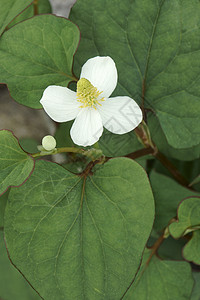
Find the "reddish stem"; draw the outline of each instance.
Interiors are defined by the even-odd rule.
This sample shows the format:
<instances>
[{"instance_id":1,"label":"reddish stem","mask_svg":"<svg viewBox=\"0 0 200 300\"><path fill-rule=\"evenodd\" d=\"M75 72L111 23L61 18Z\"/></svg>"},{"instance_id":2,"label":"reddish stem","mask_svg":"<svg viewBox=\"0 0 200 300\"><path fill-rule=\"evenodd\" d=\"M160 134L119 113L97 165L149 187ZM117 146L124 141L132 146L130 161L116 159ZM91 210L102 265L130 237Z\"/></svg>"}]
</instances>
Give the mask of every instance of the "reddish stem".
<instances>
[{"instance_id":1,"label":"reddish stem","mask_svg":"<svg viewBox=\"0 0 200 300\"><path fill-rule=\"evenodd\" d=\"M144 148L136 151L125 156L126 157L133 159L136 159L144 156L149 154L153 154L154 153L154 149L150 147L146 148Z\"/></svg>"},{"instance_id":2,"label":"reddish stem","mask_svg":"<svg viewBox=\"0 0 200 300\"><path fill-rule=\"evenodd\" d=\"M33 4L34 10L34 16L38 15L39 14L38 5L38 0L34 0Z\"/></svg>"}]
</instances>

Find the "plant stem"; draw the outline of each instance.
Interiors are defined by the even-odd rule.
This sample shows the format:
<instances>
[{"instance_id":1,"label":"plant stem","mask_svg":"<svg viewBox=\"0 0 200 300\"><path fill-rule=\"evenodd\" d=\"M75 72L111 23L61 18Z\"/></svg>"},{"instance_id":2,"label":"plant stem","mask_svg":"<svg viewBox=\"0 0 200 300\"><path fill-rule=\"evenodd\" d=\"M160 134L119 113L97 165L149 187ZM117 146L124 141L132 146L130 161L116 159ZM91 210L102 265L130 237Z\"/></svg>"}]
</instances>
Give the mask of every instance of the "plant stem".
<instances>
[{"instance_id":1,"label":"plant stem","mask_svg":"<svg viewBox=\"0 0 200 300\"><path fill-rule=\"evenodd\" d=\"M148 266L152 258L157 252L157 251L163 242L165 238L165 234L163 233L156 241L152 247L151 248L151 253L148 259L145 264L146 264L146 268Z\"/></svg>"},{"instance_id":2,"label":"plant stem","mask_svg":"<svg viewBox=\"0 0 200 300\"><path fill-rule=\"evenodd\" d=\"M101 157L104 157L102 151L99 149L92 148L87 150L81 149L82 148L68 147L64 147L62 148L55 148L55 149L51 151L47 151L43 150L41 152L32 154L30 155L34 158L42 157L43 156L52 155L60 153L72 153L81 154L89 158L93 161Z\"/></svg>"},{"instance_id":3,"label":"plant stem","mask_svg":"<svg viewBox=\"0 0 200 300\"><path fill-rule=\"evenodd\" d=\"M136 159L144 156L149 154L153 154L154 153L154 149L150 147L146 148L144 148L136 151L125 156L132 159Z\"/></svg>"},{"instance_id":4,"label":"plant stem","mask_svg":"<svg viewBox=\"0 0 200 300\"><path fill-rule=\"evenodd\" d=\"M40 0L34 0L33 2L34 12L34 16L38 15L39 14L38 5L38 1Z\"/></svg>"},{"instance_id":5,"label":"plant stem","mask_svg":"<svg viewBox=\"0 0 200 300\"><path fill-rule=\"evenodd\" d=\"M41 152L33 154L30 155L34 158L36 158L44 156L56 154L61 153L79 153L84 155L86 151L82 149L71 147L64 147L56 149L54 151L50 152Z\"/></svg>"},{"instance_id":6,"label":"plant stem","mask_svg":"<svg viewBox=\"0 0 200 300\"><path fill-rule=\"evenodd\" d=\"M105 162L105 161L104 157L102 157L94 161L89 162L89 163L83 171L82 173L78 174L78 175L82 177L87 178L88 175L92 175L92 171L93 167L97 164L101 164Z\"/></svg>"}]
</instances>

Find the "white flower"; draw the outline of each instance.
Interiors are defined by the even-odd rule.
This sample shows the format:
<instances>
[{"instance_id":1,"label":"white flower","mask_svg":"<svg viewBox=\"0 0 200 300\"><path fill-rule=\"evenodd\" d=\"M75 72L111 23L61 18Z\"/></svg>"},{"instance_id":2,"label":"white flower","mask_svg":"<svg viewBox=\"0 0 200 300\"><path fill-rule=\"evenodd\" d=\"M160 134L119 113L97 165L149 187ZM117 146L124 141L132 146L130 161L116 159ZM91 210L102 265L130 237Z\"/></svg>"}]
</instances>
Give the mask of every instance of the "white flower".
<instances>
[{"instance_id":1,"label":"white flower","mask_svg":"<svg viewBox=\"0 0 200 300\"><path fill-rule=\"evenodd\" d=\"M77 93L65 87L57 86L49 86L46 88L40 101L47 114L56 122L65 122L75 119L70 132L73 142L78 145L83 146L88 146L92 145L98 141L103 132L103 126L108 130L116 134L124 134L131 131L138 126L142 119L142 112L140 108L134 100L126 96L110 97L117 84L117 70L114 61L109 57L101 57L97 56L88 60L83 66L81 72L80 79L77 83Z\"/></svg>"}]
</instances>

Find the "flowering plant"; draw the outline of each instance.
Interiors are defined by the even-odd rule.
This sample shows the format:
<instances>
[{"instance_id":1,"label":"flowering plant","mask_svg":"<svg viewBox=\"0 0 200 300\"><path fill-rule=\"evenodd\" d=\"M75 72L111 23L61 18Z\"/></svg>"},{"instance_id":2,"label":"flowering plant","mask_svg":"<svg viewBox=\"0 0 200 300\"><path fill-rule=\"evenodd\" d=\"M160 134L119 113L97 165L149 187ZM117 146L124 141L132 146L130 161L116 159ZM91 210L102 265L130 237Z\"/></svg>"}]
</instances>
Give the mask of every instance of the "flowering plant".
<instances>
[{"instance_id":1,"label":"flowering plant","mask_svg":"<svg viewBox=\"0 0 200 300\"><path fill-rule=\"evenodd\" d=\"M3 113L3 96L0 113L0 227L0 299L13 300L23 299L72 300L163 299L192 300L199 299L200 269L200 161L200 84L199 80L200 48L199 38L200 30L200 1L172 0L165 1L141 0L77 0L71 11L68 19L52 14L49 0L1 0L0 23L0 94L8 96L7 90L16 102L11 119ZM15 116L24 111L30 126L28 140L23 131L29 126L20 126L22 130L18 132L17 125L21 124L21 118ZM13 127L8 126L7 120L14 122Z\"/></svg>"}]
</instances>

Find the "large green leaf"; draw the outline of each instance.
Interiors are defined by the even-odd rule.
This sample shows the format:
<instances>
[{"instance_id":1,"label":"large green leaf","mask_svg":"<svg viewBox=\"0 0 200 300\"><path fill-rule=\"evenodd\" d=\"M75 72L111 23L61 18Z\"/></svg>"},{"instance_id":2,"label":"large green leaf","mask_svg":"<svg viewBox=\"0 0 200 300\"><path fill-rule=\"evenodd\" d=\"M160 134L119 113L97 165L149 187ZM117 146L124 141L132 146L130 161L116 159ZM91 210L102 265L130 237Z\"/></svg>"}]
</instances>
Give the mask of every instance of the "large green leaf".
<instances>
[{"instance_id":1,"label":"large green leaf","mask_svg":"<svg viewBox=\"0 0 200 300\"><path fill-rule=\"evenodd\" d=\"M11 27L18 23L34 16L34 4L32 3L29 7L22 12L19 16L17 16L9 26L10 27ZM38 14L44 14L51 13L51 6L49 0L38 0Z\"/></svg>"},{"instance_id":2,"label":"large green leaf","mask_svg":"<svg viewBox=\"0 0 200 300\"><path fill-rule=\"evenodd\" d=\"M65 18L58 17L51 15L40 15L20 23L13 27L4 34L0 41L0 82L7 83L12 97L18 102L31 107L36 108L42 107L39 102L45 88L50 85L68 86L69 82L75 80L72 70L73 56L78 44L80 36L77 26Z\"/></svg>"},{"instance_id":3,"label":"large green leaf","mask_svg":"<svg viewBox=\"0 0 200 300\"><path fill-rule=\"evenodd\" d=\"M28 6L34 1L32 0L1 0L0 19L0 35L2 34L5 29L14 18L20 13Z\"/></svg>"},{"instance_id":4,"label":"large green leaf","mask_svg":"<svg viewBox=\"0 0 200 300\"><path fill-rule=\"evenodd\" d=\"M132 286L123 299L130 300L146 300L150 299L155 300L188 300L192 291L193 286L193 282L191 270L190 266L187 262L161 260L155 256L148 262L149 257L151 253L151 250L146 250L140 270Z\"/></svg>"},{"instance_id":5,"label":"large green leaf","mask_svg":"<svg viewBox=\"0 0 200 300\"><path fill-rule=\"evenodd\" d=\"M0 232L0 264L1 268L0 277L0 298L4 300L37 300L41 299L37 294L29 285L23 277L12 265L8 257L6 249L3 238L3 232Z\"/></svg>"},{"instance_id":6,"label":"large green leaf","mask_svg":"<svg viewBox=\"0 0 200 300\"><path fill-rule=\"evenodd\" d=\"M25 184L19 188L12 189L5 214L5 234L6 242L11 259L44 299L68 299L72 300L83 299L119 299L131 282L139 266L142 253L152 227L154 215L154 203L148 179L144 170L134 161L125 158L111 159L105 164L93 170L94 174L87 177L87 179L72 174L57 164L38 160L33 174Z\"/></svg>"},{"instance_id":7,"label":"large green leaf","mask_svg":"<svg viewBox=\"0 0 200 300\"><path fill-rule=\"evenodd\" d=\"M158 231L160 231L166 227L171 219L175 217L177 212L177 208L181 200L187 197L194 196L198 196L199 193L190 190L182 186L172 179L168 177L153 171L150 176L150 179L155 200L156 216L154 224L154 228Z\"/></svg>"},{"instance_id":8,"label":"large green leaf","mask_svg":"<svg viewBox=\"0 0 200 300\"><path fill-rule=\"evenodd\" d=\"M200 64L200 44L199 40L200 30L199 18L200 12L200 2L196 0L157 0L108 0L78 0L72 9L71 18L80 27L82 39L76 57L76 69L78 73L82 64L90 57L97 55L109 55L115 60L119 73L119 83L114 95L130 95L140 104L145 98L145 107L153 111L158 119L169 144L176 148L188 148L199 144L200 134L200 104L199 100L200 94L199 74Z\"/></svg>"},{"instance_id":9,"label":"large green leaf","mask_svg":"<svg viewBox=\"0 0 200 300\"><path fill-rule=\"evenodd\" d=\"M18 186L22 184L27 178L30 174L34 166L34 162L31 156L24 152L19 145L18 141L10 131L5 130L1 130L0 133L0 195L10 186Z\"/></svg>"}]
</instances>

